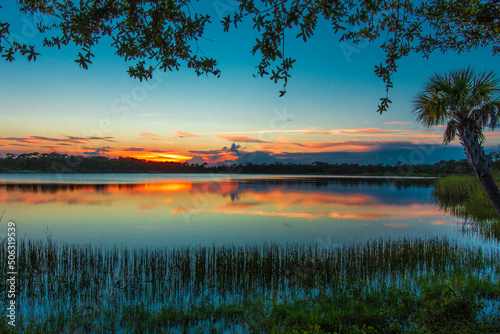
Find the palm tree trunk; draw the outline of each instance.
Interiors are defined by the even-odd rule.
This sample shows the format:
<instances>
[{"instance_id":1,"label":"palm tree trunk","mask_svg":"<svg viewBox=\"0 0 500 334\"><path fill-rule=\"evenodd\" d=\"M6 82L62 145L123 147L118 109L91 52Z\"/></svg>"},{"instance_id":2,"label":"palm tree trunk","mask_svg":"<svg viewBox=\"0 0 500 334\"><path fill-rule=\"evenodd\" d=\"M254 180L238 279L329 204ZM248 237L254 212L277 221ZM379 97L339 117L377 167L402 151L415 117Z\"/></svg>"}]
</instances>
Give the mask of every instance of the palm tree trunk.
<instances>
[{"instance_id":1,"label":"palm tree trunk","mask_svg":"<svg viewBox=\"0 0 500 334\"><path fill-rule=\"evenodd\" d=\"M461 143L464 148L465 152L470 163L474 169L481 183L494 207L499 215L500 217L500 191L494 180L489 166L489 162L483 147L480 142L477 134L474 130L463 127L458 129Z\"/></svg>"}]
</instances>

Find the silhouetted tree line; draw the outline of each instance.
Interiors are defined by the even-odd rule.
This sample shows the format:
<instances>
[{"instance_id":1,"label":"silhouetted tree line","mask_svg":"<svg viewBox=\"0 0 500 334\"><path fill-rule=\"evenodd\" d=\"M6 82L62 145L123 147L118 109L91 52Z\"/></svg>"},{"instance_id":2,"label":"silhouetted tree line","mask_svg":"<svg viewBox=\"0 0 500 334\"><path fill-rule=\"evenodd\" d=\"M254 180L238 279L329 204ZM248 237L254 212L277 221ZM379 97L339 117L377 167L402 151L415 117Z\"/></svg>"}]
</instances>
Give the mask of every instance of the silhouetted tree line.
<instances>
[{"instance_id":1,"label":"silhouetted tree line","mask_svg":"<svg viewBox=\"0 0 500 334\"><path fill-rule=\"evenodd\" d=\"M346 164L331 164L323 162L315 162L311 164L300 164L288 163L256 164L250 163L219 166L209 166L205 164L193 164L174 162L156 162L127 157L111 158L100 156L90 156L86 157L55 153L35 153L15 154L8 153L5 158L0 158L0 172L4 173L27 172L54 173L202 173L289 174L352 175L378 175L383 176L387 175L402 176L439 176L453 174L473 174L473 170L466 159L460 160L441 161L434 164L420 164L412 165L400 162L396 165L378 164L374 165ZM489 153L491 164L493 169L500 169L500 153Z\"/></svg>"},{"instance_id":2,"label":"silhouetted tree line","mask_svg":"<svg viewBox=\"0 0 500 334\"><path fill-rule=\"evenodd\" d=\"M428 188L434 183L434 179L424 178L390 178L383 177L379 178L363 177L351 177L347 178L337 177L326 178L323 176L300 178L293 177L287 178L282 177L274 178L267 178L245 179L241 180L235 179L238 188L231 190L230 195L233 201L246 191L267 192L275 188L288 189L298 189L302 191L309 189L329 191L331 186L337 187L352 188L363 186L376 187L389 185L399 190L420 187ZM132 191L136 189L142 189L143 184L81 184L59 183L0 183L0 190L5 190L8 192L39 193L46 193L55 194L61 192L87 191L102 192L107 192L112 188L118 187L119 191ZM192 183L193 191L201 192L205 191L203 183Z\"/></svg>"},{"instance_id":3,"label":"silhouetted tree line","mask_svg":"<svg viewBox=\"0 0 500 334\"><path fill-rule=\"evenodd\" d=\"M293 174L306 175L310 174L331 175L372 175L385 176L389 175L400 176L438 176L452 174L472 174L473 171L466 159L459 161L444 161L431 165L426 165L420 164L414 165L399 163L396 165L381 164L371 165L363 165L351 163L335 164L331 164L323 162L315 162L311 164L276 163L270 164L256 164L248 163L245 165L234 165L230 166L231 170L242 173L251 174ZM218 173L227 172L228 166L217 166L213 167L206 167L205 170Z\"/></svg>"},{"instance_id":4,"label":"silhouetted tree line","mask_svg":"<svg viewBox=\"0 0 500 334\"><path fill-rule=\"evenodd\" d=\"M26 171L49 173L123 173L160 172L195 172L196 168L192 168L183 163L167 162L158 162L148 161L132 158L111 158L100 156L90 156L86 157L55 153L35 153L19 154L19 155L7 153L5 158L0 159L0 172L28 172ZM197 168L202 170L203 166Z\"/></svg>"}]
</instances>

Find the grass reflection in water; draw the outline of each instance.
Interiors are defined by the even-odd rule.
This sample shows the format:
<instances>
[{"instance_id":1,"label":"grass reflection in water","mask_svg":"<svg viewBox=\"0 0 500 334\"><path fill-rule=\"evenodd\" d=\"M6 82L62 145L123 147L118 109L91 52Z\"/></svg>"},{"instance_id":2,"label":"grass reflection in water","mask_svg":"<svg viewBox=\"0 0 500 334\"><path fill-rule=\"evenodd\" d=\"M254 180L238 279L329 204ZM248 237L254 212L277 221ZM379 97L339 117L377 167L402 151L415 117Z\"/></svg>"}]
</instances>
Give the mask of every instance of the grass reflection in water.
<instances>
[{"instance_id":1,"label":"grass reflection in water","mask_svg":"<svg viewBox=\"0 0 500 334\"><path fill-rule=\"evenodd\" d=\"M434 186L433 196L439 205L441 209L466 221L462 231L483 237L483 239L500 241L500 219L497 213L477 178L472 176L450 176L437 180ZM496 177L496 182L500 182L500 178Z\"/></svg>"}]
</instances>

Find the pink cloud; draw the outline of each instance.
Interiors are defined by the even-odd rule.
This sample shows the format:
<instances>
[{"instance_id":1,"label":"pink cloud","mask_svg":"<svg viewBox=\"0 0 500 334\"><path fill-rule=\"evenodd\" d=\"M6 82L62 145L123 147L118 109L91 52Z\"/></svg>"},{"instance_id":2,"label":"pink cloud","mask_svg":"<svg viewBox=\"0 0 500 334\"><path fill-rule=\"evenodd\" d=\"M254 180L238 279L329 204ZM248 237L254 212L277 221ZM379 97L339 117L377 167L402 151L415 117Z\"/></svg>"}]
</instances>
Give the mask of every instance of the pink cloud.
<instances>
[{"instance_id":1,"label":"pink cloud","mask_svg":"<svg viewBox=\"0 0 500 334\"><path fill-rule=\"evenodd\" d=\"M500 133L486 133L488 132L484 133L485 137L490 138L498 138L500 137Z\"/></svg>"},{"instance_id":2,"label":"pink cloud","mask_svg":"<svg viewBox=\"0 0 500 334\"><path fill-rule=\"evenodd\" d=\"M266 141L263 141L259 139L244 135L216 135L219 137L226 140L233 142L237 142L256 143L266 143Z\"/></svg>"},{"instance_id":3,"label":"pink cloud","mask_svg":"<svg viewBox=\"0 0 500 334\"><path fill-rule=\"evenodd\" d=\"M340 133L354 133L352 134L365 133L375 134L386 133L390 133L399 132L402 130L383 130L379 128L363 128L359 129L343 129L335 130L333 131L337 131Z\"/></svg>"},{"instance_id":4,"label":"pink cloud","mask_svg":"<svg viewBox=\"0 0 500 334\"><path fill-rule=\"evenodd\" d=\"M327 152L348 151L353 152L368 151L376 148L376 145L380 142L374 141L350 140L339 140L335 141L319 141L299 143L290 141L271 143L266 143L259 145L254 149L278 153L286 151L291 152Z\"/></svg>"},{"instance_id":5,"label":"pink cloud","mask_svg":"<svg viewBox=\"0 0 500 334\"><path fill-rule=\"evenodd\" d=\"M14 143L27 143L32 144L42 142L48 142L60 144L60 143L77 144L87 144L93 141L97 141L116 142L113 137L79 137L75 136L59 135L63 138L53 137L32 136L14 137L8 137L0 138L0 141Z\"/></svg>"},{"instance_id":6,"label":"pink cloud","mask_svg":"<svg viewBox=\"0 0 500 334\"><path fill-rule=\"evenodd\" d=\"M328 134L335 135L342 134L353 135L366 134L370 135L375 134L384 134L401 132L403 130L383 130L379 128L361 128L357 129L346 129L324 130L312 130L303 132L303 134Z\"/></svg>"},{"instance_id":7,"label":"pink cloud","mask_svg":"<svg viewBox=\"0 0 500 334\"><path fill-rule=\"evenodd\" d=\"M183 131L177 130L173 130L173 132L179 135L179 138L186 138L197 137L201 137L201 136L194 134Z\"/></svg>"},{"instance_id":8,"label":"pink cloud","mask_svg":"<svg viewBox=\"0 0 500 334\"><path fill-rule=\"evenodd\" d=\"M311 131L306 131L302 133L304 134L332 134L332 132L331 131L321 130L315 130Z\"/></svg>"}]
</instances>

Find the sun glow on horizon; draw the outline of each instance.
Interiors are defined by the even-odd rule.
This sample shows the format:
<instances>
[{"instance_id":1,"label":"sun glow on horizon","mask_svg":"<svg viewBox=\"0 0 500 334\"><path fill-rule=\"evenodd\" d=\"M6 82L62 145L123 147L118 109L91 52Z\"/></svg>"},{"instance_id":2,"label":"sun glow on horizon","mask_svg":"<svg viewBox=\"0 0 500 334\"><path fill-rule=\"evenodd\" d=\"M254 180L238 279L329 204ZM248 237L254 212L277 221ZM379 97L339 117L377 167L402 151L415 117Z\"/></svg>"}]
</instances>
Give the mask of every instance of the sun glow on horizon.
<instances>
[{"instance_id":1,"label":"sun glow on horizon","mask_svg":"<svg viewBox=\"0 0 500 334\"><path fill-rule=\"evenodd\" d=\"M155 162L176 162L183 163L192 158L192 156L187 156L179 154L166 154L160 153L158 154L149 154L131 155L130 157L143 160Z\"/></svg>"}]
</instances>

